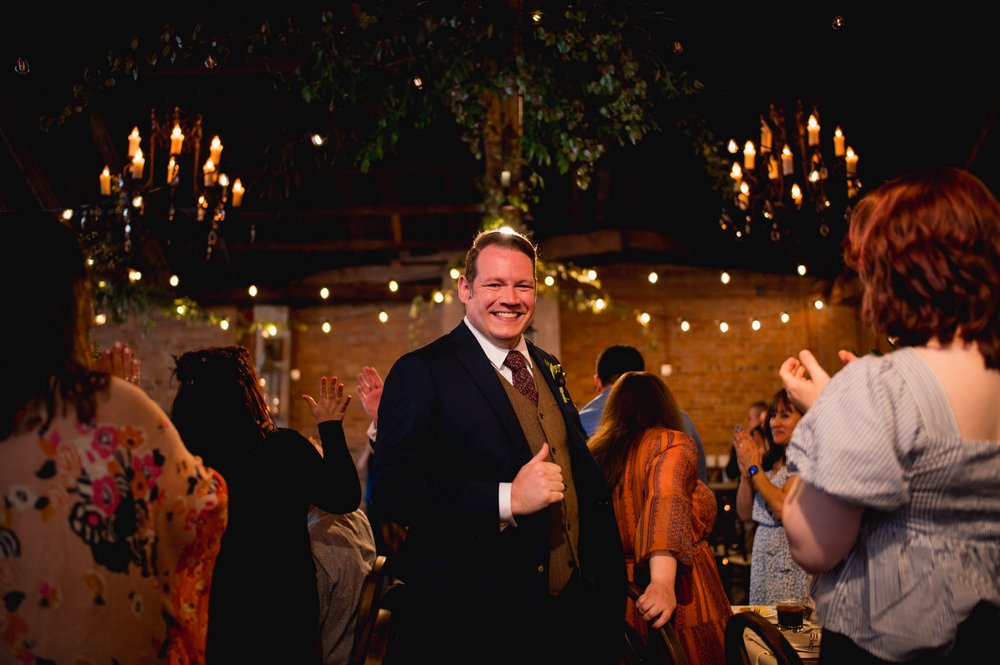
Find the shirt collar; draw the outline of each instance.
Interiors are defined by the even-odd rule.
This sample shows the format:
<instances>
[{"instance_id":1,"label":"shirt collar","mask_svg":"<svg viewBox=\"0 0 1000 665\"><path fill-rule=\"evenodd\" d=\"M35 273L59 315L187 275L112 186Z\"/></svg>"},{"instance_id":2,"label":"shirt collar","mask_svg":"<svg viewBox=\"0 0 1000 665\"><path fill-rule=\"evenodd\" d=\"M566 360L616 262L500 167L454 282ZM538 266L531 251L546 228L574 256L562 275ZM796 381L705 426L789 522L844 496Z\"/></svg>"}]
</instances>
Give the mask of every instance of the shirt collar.
<instances>
[{"instance_id":1,"label":"shirt collar","mask_svg":"<svg viewBox=\"0 0 1000 665\"><path fill-rule=\"evenodd\" d=\"M472 323L466 315L463 320L478 342L486 355L495 368L502 371L507 368L504 364L510 349L497 346L487 339ZM524 335L522 334L517 345L513 350L520 351L526 358L529 368L533 368L533 362L528 350Z\"/></svg>"}]
</instances>

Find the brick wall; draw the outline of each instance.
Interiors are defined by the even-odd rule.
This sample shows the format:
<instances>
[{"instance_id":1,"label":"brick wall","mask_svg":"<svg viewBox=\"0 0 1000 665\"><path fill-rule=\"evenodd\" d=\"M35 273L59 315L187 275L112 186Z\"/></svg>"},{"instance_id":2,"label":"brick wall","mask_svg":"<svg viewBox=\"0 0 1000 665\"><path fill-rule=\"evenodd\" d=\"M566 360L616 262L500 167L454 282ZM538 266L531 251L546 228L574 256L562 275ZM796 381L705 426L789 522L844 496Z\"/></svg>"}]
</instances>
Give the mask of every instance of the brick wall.
<instances>
[{"instance_id":1,"label":"brick wall","mask_svg":"<svg viewBox=\"0 0 1000 665\"><path fill-rule=\"evenodd\" d=\"M839 290L822 311L811 305L817 296L830 299L830 285L810 277L768 275L733 271L731 283L722 285L718 270L641 265L604 266L598 273L604 290L612 296L606 312L596 315L561 302L557 316L545 316L546 321L559 321L559 353L575 403L580 407L594 396L592 377L597 356L607 344L628 343L641 349L650 372L669 364L671 375L664 377L684 410L692 417L709 454L727 454L733 425L744 423L746 408L753 400L767 399L782 386L776 372L784 359L804 347L813 350L827 369L839 367L835 352L844 345L865 352L872 348L887 349L859 322L853 297L837 304ZM463 313L457 299L450 304L414 306L396 302L362 306L333 304L292 309L289 316L291 347L290 369L299 369L300 379L290 382L290 425L308 436L317 433L307 406L299 397L304 393L317 394L320 375L336 375L353 393L361 366L372 365L385 377L394 361L405 351L428 342L455 325ZM208 324L180 322L167 319L144 332L135 325L95 327L94 340L105 346L119 338L135 347L143 363L143 386L167 412L176 387L170 383L171 356L203 346L236 343L233 335ZM357 460L362 466L368 420L355 393L344 426ZM653 317L648 327L637 324L636 315L643 310ZM659 281L651 285L646 277L651 269L657 269ZM691 331L683 333L678 324L682 318L690 322ZM749 320L759 318L762 328L752 332ZM330 334L321 332L322 321L332 322ZM729 322L729 333L719 332L719 321ZM787 324L780 323L779 316L784 310L791 317ZM388 314L387 324L377 320L381 309Z\"/></svg>"}]
</instances>

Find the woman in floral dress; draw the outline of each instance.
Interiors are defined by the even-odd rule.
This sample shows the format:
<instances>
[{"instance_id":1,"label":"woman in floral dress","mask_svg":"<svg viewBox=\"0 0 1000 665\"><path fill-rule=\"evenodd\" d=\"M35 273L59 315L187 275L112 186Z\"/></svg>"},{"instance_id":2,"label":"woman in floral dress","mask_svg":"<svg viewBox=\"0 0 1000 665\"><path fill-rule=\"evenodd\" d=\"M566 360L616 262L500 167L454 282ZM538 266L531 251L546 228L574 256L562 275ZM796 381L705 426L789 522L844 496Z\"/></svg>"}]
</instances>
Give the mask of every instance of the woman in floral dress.
<instances>
[{"instance_id":1,"label":"woman in floral dress","mask_svg":"<svg viewBox=\"0 0 1000 665\"><path fill-rule=\"evenodd\" d=\"M163 411L135 385L92 369L88 337L91 315L89 279L78 240L69 228L47 216L6 225L5 245L22 260L0 262L3 283L18 285L6 291L5 306L19 318L0 327L5 353L0 418L0 598L0 663L202 663L204 659L209 586L227 515L227 491L223 479L188 451Z\"/></svg>"}]
</instances>

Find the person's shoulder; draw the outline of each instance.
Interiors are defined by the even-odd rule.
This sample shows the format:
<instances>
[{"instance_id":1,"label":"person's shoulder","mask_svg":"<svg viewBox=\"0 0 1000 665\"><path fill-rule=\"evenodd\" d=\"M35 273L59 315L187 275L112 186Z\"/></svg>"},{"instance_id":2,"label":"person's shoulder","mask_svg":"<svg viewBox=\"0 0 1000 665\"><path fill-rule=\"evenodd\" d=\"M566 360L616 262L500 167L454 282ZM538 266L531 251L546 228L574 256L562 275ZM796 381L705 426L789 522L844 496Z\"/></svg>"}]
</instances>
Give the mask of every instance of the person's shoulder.
<instances>
[{"instance_id":1,"label":"person's shoulder","mask_svg":"<svg viewBox=\"0 0 1000 665\"><path fill-rule=\"evenodd\" d=\"M110 377L107 391L99 391L97 398L99 413L98 418L122 419L131 421L136 424L142 421L151 420L161 426L170 424L169 418L160 406L144 391L138 386L117 377Z\"/></svg>"}]
</instances>

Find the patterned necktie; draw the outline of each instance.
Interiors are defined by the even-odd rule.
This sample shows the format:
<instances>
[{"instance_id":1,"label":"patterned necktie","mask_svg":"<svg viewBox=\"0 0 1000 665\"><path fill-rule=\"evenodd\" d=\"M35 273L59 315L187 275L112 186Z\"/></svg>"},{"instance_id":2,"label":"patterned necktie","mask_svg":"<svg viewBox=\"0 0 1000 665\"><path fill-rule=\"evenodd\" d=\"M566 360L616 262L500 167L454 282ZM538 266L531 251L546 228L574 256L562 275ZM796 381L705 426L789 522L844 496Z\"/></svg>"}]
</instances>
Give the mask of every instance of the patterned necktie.
<instances>
[{"instance_id":1,"label":"patterned necktie","mask_svg":"<svg viewBox=\"0 0 1000 665\"><path fill-rule=\"evenodd\" d=\"M538 406L538 392L530 369L524 356L518 350L511 350L503 363L512 370L513 376L513 384L515 388L531 401L533 405Z\"/></svg>"}]
</instances>

